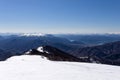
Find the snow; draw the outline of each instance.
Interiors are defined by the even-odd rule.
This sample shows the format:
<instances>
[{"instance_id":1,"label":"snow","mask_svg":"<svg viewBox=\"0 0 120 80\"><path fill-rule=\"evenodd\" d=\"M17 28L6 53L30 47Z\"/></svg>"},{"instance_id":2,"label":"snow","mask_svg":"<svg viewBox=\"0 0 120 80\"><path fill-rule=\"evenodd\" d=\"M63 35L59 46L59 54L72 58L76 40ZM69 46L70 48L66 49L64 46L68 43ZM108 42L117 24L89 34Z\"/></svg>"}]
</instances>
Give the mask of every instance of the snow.
<instances>
[{"instance_id":1,"label":"snow","mask_svg":"<svg viewBox=\"0 0 120 80\"><path fill-rule=\"evenodd\" d=\"M45 34L39 33L24 33L20 35L23 36L28 36L26 37L35 36L45 36Z\"/></svg>"},{"instance_id":2,"label":"snow","mask_svg":"<svg viewBox=\"0 0 120 80\"><path fill-rule=\"evenodd\" d=\"M36 49L40 52L44 52L43 49L43 47L39 47Z\"/></svg>"},{"instance_id":3,"label":"snow","mask_svg":"<svg viewBox=\"0 0 120 80\"><path fill-rule=\"evenodd\" d=\"M44 51L42 46L40 47L39 48L38 46L37 51L42 52L47 52L45 53L49 54L49 52L45 50Z\"/></svg>"},{"instance_id":4,"label":"snow","mask_svg":"<svg viewBox=\"0 0 120 80\"><path fill-rule=\"evenodd\" d=\"M30 49L29 51L25 52L26 55L30 53L32 50Z\"/></svg>"},{"instance_id":5,"label":"snow","mask_svg":"<svg viewBox=\"0 0 120 80\"><path fill-rule=\"evenodd\" d=\"M6 61L2 62L0 62L0 80L119 80L120 78L119 74L120 72L120 67L118 66L114 66L98 64L88 63L69 62L62 62L50 61L46 59L44 59L39 56L36 56L24 55L22 56L16 56L11 58Z\"/></svg>"}]
</instances>

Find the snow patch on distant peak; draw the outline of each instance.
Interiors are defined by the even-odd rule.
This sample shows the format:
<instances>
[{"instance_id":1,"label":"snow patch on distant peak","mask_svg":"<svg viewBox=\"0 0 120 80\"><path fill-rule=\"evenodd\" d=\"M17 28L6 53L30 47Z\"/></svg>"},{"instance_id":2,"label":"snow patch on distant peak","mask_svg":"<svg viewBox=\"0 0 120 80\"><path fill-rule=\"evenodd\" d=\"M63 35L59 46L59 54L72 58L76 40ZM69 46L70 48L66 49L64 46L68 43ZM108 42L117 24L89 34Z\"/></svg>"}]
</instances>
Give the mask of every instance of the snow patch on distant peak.
<instances>
[{"instance_id":1,"label":"snow patch on distant peak","mask_svg":"<svg viewBox=\"0 0 120 80\"><path fill-rule=\"evenodd\" d=\"M28 36L26 37L33 36L45 36L45 34L41 33L24 33L20 35L23 36Z\"/></svg>"},{"instance_id":2,"label":"snow patch on distant peak","mask_svg":"<svg viewBox=\"0 0 120 80\"><path fill-rule=\"evenodd\" d=\"M44 53L44 52L48 54L50 53L42 48L44 47L40 46L42 47L38 47L37 50L40 52Z\"/></svg>"},{"instance_id":3,"label":"snow patch on distant peak","mask_svg":"<svg viewBox=\"0 0 120 80\"><path fill-rule=\"evenodd\" d=\"M43 49L43 47L39 47L36 49L40 52L44 52Z\"/></svg>"}]
</instances>

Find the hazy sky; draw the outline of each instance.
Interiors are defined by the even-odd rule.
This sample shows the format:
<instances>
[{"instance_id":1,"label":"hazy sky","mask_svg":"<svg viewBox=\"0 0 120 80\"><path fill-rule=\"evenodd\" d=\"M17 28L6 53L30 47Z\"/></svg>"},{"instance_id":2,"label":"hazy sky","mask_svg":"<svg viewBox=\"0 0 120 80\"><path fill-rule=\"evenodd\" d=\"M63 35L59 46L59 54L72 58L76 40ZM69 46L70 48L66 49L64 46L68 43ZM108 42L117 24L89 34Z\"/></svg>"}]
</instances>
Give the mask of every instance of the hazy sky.
<instances>
[{"instance_id":1,"label":"hazy sky","mask_svg":"<svg viewBox=\"0 0 120 80\"><path fill-rule=\"evenodd\" d=\"M120 32L120 0L0 0L0 32L32 32L51 33L101 33L116 32Z\"/></svg>"}]
</instances>

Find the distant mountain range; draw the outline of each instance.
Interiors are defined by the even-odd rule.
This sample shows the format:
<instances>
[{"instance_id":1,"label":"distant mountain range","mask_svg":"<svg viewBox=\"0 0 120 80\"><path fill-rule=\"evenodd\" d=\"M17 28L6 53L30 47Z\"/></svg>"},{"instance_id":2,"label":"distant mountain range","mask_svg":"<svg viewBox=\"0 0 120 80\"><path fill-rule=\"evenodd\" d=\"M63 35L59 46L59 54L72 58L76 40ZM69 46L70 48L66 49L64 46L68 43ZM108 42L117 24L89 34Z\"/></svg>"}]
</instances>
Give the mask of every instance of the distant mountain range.
<instances>
[{"instance_id":1,"label":"distant mountain range","mask_svg":"<svg viewBox=\"0 0 120 80\"><path fill-rule=\"evenodd\" d=\"M118 42L105 43L107 44L97 46L91 47L80 48L73 53L74 55L80 58L89 58L89 61L92 62L100 63L107 64L116 65L120 65L120 41L116 41Z\"/></svg>"},{"instance_id":2,"label":"distant mountain range","mask_svg":"<svg viewBox=\"0 0 120 80\"><path fill-rule=\"evenodd\" d=\"M33 54L46 56L48 59L58 61L73 61L92 62L99 63L116 65L120 65L120 35L118 34L114 34L96 35L62 35L40 34L19 34L5 35L5 34L0 36L0 59L1 61L5 60L10 57L13 56L18 55L22 55L29 51L30 50L32 50L31 54L29 55ZM47 48L47 52L40 52L36 49L41 46L42 46L44 51L46 51ZM48 52L50 53L49 55L46 53ZM64 54L66 55L63 55Z\"/></svg>"},{"instance_id":3,"label":"distant mountain range","mask_svg":"<svg viewBox=\"0 0 120 80\"><path fill-rule=\"evenodd\" d=\"M0 49L7 51L13 52L20 53L24 52L30 49L36 48L40 46L46 45L50 45L58 48L64 51L69 52L77 48L77 47L81 47L85 44L82 43L78 43L80 44L77 43L74 43L69 40L65 38L56 37L52 35L48 34L44 35L40 35L39 33L39 35L35 34L29 35L31 34L22 34L24 35L18 34L20 35L14 35L4 36L0 36Z\"/></svg>"},{"instance_id":4,"label":"distant mountain range","mask_svg":"<svg viewBox=\"0 0 120 80\"><path fill-rule=\"evenodd\" d=\"M31 34L27 33L17 34L10 34L10 32L7 36L7 34L1 34L0 39L0 49L5 50L9 52L13 52L20 53L27 51L27 50L39 47L39 46L50 45L57 48L69 53L73 52L73 51L78 49L82 47L93 46L100 45L111 42L120 41L120 35L118 34L112 34L96 35L98 34L90 35L66 35L68 34L64 35L57 35L53 34L55 35L47 34L35 33Z\"/></svg>"},{"instance_id":5,"label":"distant mountain range","mask_svg":"<svg viewBox=\"0 0 120 80\"><path fill-rule=\"evenodd\" d=\"M61 34L55 36L63 38L65 38L74 42L74 41L80 43L78 42L82 43L81 42L87 45L88 46L93 46L100 45L111 42L120 41L120 34L63 34L59 35Z\"/></svg>"}]
</instances>

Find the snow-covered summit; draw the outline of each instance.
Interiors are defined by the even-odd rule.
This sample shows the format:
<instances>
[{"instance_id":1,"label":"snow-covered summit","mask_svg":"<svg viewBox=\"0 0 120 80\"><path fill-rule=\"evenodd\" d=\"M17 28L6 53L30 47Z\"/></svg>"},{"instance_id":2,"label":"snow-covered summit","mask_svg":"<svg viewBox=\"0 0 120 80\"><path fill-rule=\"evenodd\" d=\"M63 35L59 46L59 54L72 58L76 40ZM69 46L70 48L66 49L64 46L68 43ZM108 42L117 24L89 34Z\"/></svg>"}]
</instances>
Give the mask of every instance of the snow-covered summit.
<instances>
[{"instance_id":1,"label":"snow-covered summit","mask_svg":"<svg viewBox=\"0 0 120 80\"><path fill-rule=\"evenodd\" d=\"M98 64L86 63L68 62L56 62L43 59L39 56L35 56L25 55L23 56L17 56L9 58L8 60L4 62L0 62L0 79L3 80L57 80L55 79L60 80L119 80L120 78L119 73L120 75L120 67L118 66L114 66Z\"/></svg>"},{"instance_id":2,"label":"snow-covered summit","mask_svg":"<svg viewBox=\"0 0 120 80\"><path fill-rule=\"evenodd\" d=\"M35 36L45 36L47 34L39 33L22 33L21 36L28 36L26 37Z\"/></svg>"}]
</instances>

